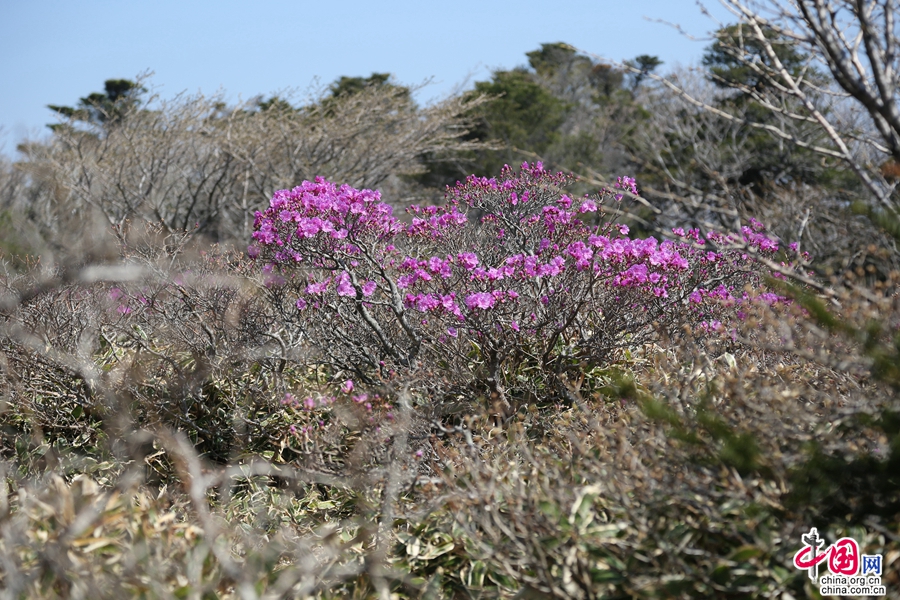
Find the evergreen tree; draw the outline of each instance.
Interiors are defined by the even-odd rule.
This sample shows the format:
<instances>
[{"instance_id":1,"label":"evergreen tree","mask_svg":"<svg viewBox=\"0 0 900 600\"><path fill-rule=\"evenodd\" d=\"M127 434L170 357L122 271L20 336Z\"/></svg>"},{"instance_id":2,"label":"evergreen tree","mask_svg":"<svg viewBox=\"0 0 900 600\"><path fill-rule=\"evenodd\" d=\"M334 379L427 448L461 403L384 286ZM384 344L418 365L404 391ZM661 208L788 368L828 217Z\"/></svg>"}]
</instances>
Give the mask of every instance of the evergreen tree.
<instances>
[{"instance_id":1,"label":"evergreen tree","mask_svg":"<svg viewBox=\"0 0 900 600\"><path fill-rule=\"evenodd\" d=\"M81 98L75 107L60 105L48 105L48 108L67 119L94 126L107 127L118 121L129 111L140 105L142 95L148 91L138 83L127 79L109 79L104 82L104 92L95 92ZM56 129L60 124L49 124L49 128Z\"/></svg>"}]
</instances>

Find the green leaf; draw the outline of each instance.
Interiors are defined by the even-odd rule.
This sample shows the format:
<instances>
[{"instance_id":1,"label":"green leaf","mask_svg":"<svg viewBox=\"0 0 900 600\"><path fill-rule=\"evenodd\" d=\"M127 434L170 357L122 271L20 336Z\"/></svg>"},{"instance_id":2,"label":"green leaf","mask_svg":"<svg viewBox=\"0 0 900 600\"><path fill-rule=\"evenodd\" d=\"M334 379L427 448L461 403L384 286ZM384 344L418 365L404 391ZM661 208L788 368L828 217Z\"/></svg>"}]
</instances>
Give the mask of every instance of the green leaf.
<instances>
[{"instance_id":1,"label":"green leaf","mask_svg":"<svg viewBox=\"0 0 900 600\"><path fill-rule=\"evenodd\" d=\"M435 544L429 544L424 551L417 557L422 560L432 560L450 552L455 548L455 544L451 539L443 543ZM444 536L436 536L439 540L444 538Z\"/></svg>"},{"instance_id":2,"label":"green leaf","mask_svg":"<svg viewBox=\"0 0 900 600\"><path fill-rule=\"evenodd\" d=\"M465 580L468 586L478 588L483 588L485 576L487 572L487 567L484 562L475 560L471 565L471 568L466 577Z\"/></svg>"},{"instance_id":3,"label":"green leaf","mask_svg":"<svg viewBox=\"0 0 900 600\"><path fill-rule=\"evenodd\" d=\"M763 555L765 551L755 546L749 545L745 545L738 548L731 554L730 559L737 562L745 562L750 559Z\"/></svg>"}]
</instances>

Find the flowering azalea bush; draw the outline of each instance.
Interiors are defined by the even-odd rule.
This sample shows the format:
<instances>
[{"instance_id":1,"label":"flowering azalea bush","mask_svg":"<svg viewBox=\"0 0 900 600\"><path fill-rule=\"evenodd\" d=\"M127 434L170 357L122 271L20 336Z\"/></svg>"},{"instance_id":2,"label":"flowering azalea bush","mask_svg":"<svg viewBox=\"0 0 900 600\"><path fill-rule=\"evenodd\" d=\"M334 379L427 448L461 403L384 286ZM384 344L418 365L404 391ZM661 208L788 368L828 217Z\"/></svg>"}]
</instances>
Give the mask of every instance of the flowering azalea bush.
<instances>
[{"instance_id":1,"label":"flowering azalea bush","mask_svg":"<svg viewBox=\"0 0 900 600\"><path fill-rule=\"evenodd\" d=\"M526 163L518 173L507 167L498 178L470 177L449 190L444 206L411 207L411 223L401 222L376 191L339 186L321 178L275 194L268 209L257 213L250 255L263 262L271 297L286 320L296 326L319 352L319 361L367 382L408 376L442 395L477 388L490 393L503 403L540 394L545 399L565 394L561 376L573 367L605 364L622 348L635 347L689 325L700 333L717 334L738 316L751 288L760 291L764 271L753 255L776 253L779 244L764 234L762 224L752 221L741 236L674 230L675 240L629 238L629 227L608 220L604 204L621 200L623 190L638 193L633 178L620 177L614 189L576 199L564 193L572 178ZM762 299L771 303L779 298L763 293Z\"/></svg>"}]
</instances>

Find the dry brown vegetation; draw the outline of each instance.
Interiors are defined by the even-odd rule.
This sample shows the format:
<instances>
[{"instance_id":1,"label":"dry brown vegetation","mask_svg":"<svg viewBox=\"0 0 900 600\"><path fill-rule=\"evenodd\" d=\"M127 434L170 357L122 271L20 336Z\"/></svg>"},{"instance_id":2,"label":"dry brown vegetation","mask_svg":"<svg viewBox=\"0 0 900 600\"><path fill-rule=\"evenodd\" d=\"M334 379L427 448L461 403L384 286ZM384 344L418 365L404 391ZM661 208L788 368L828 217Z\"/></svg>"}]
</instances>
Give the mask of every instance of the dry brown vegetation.
<instances>
[{"instance_id":1,"label":"dry brown vegetation","mask_svg":"<svg viewBox=\"0 0 900 600\"><path fill-rule=\"evenodd\" d=\"M524 359L513 372L530 394L501 408L496 390L476 383L436 407L435 381L384 377L363 389L372 408L336 391L349 373L329 364L285 315L279 286L246 253L255 211L277 190L320 175L356 186L379 187L398 206L437 194L416 177L443 159L462 166L490 142L467 135L483 99L458 97L421 109L402 87L372 85L353 95L322 95L296 106L281 98L227 107L217 98L193 97L106 105L102 117L76 113L45 142L27 143L18 159L0 165L0 598L18 598L817 598L817 590L791 562L802 535L815 525L824 538L855 537L864 553L881 555L888 596L900 591L900 306L898 302L896 184L889 160L891 119L868 125L858 109L850 126L836 104L823 113L838 135L853 140L844 156L813 156L802 145L783 149L793 175L775 179L759 152L791 138L835 151L828 131L811 126L802 85L777 104L801 119L778 121L781 135L762 137L747 122L760 117L759 106L728 104L728 116L699 111L688 97L724 111L710 85L682 73L667 80L673 87L634 88L623 106L580 107L564 120L569 129L624 137L605 161L639 167L644 198L627 205L632 224L650 231L671 226L729 227L751 216L767 221L780 239L802 244L766 266L776 275L766 284L792 301L748 307L740 326L712 335L690 322L676 329L646 325L640 341L568 366L553 390ZM583 103L590 93L548 70L542 83ZM600 186L602 165L581 165L588 186ZM478 378L437 365L450 384ZM623 113L637 124L627 132L608 122ZM745 179L747 162L762 164L759 178ZM764 53L768 24L755 22ZM785 73L770 72L769 83L785 86ZM307 409L306 397L336 399ZM777 105L769 87L756 102ZM485 365L473 349L471 372Z\"/></svg>"},{"instance_id":2,"label":"dry brown vegetation","mask_svg":"<svg viewBox=\"0 0 900 600\"><path fill-rule=\"evenodd\" d=\"M2 499L4 592L11 597L288 597L398 594L411 597L531 595L535 597L782 596L810 593L805 575L789 567L800 534L813 524L832 535L854 535L867 552L885 554L885 585L900 585L893 567L900 556L893 530L899 499L893 479L896 361L875 337L873 346L888 353L887 385L871 377L879 357L845 334L897 309L892 298L842 292L844 335L829 332L802 308L758 309L739 336L694 343L689 331L586 369L565 398L527 404L503 423L495 421L489 397L465 399L454 415L427 422L401 387L387 385L377 390L394 404L395 418L373 427L352 403L337 403L316 415L327 422L312 433L291 433L309 425L308 413L280 404L287 389L299 396L326 388L326 374L311 371L307 356L288 355L262 333L271 319L259 297L264 289L232 257L191 258L192 279L153 292L154 278L139 280L159 308L157 323L125 321L109 295L110 284L70 283L37 290L18 281L19 305L5 308L3 445L5 485Z\"/></svg>"}]
</instances>

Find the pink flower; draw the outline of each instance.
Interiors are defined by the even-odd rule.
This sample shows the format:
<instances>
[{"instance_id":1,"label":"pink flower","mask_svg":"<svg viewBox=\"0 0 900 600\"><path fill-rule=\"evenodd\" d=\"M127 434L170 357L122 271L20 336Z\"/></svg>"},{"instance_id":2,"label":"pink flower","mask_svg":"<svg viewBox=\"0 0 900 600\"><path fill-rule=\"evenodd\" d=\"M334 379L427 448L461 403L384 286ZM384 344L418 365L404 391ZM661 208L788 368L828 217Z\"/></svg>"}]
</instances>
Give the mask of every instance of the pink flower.
<instances>
[{"instance_id":1,"label":"pink flower","mask_svg":"<svg viewBox=\"0 0 900 600\"><path fill-rule=\"evenodd\" d=\"M354 387L354 383L353 381L348 379L341 385L341 389L344 393L348 394L353 391Z\"/></svg>"},{"instance_id":2,"label":"pink flower","mask_svg":"<svg viewBox=\"0 0 900 600\"><path fill-rule=\"evenodd\" d=\"M487 278L491 281L495 281L500 280L504 278L504 273L503 271L493 267L492 267L487 270L486 274Z\"/></svg>"},{"instance_id":3,"label":"pink flower","mask_svg":"<svg viewBox=\"0 0 900 600\"><path fill-rule=\"evenodd\" d=\"M564 268L565 260L562 256L555 256L547 264L539 267L538 270L539 275L555 276L560 274Z\"/></svg>"},{"instance_id":4,"label":"pink flower","mask_svg":"<svg viewBox=\"0 0 900 600\"><path fill-rule=\"evenodd\" d=\"M368 297L372 296L375 291L377 287L376 283L373 281L367 281L362 287L363 296Z\"/></svg>"},{"instance_id":5,"label":"pink flower","mask_svg":"<svg viewBox=\"0 0 900 600\"><path fill-rule=\"evenodd\" d=\"M646 265L642 264L635 264L628 269L622 276L621 281L622 285L630 285L636 283L642 284L648 282L648 271Z\"/></svg>"},{"instance_id":6,"label":"pink flower","mask_svg":"<svg viewBox=\"0 0 900 600\"><path fill-rule=\"evenodd\" d=\"M579 213L593 212L597 212L597 206L595 202L591 200L586 200L582 202L582 203L579 209Z\"/></svg>"},{"instance_id":7,"label":"pink flower","mask_svg":"<svg viewBox=\"0 0 900 600\"><path fill-rule=\"evenodd\" d=\"M350 277L347 272L342 272L338 279L336 291L339 296L348 297L355 297L356 293L351 283Z\"/></svg>"},{"instance_id":8,"label":"pink flower","mask_svg":"<svg viewBox=\"0 0 900 600\"><path fill-rule=\"evenodd\" d=\"M602 249L606 247L609 243L609 239L605 236L589 235L588 241L591 246L598 247Z\"/></svg>"},{"instance_id":9,"label":"pink flower","mask_svg":"<svg viewBox=\"0 0 900 600\"><path fill-rule=\"evenodd\" d=\"M621 189L625 189L631 192L633 194L637 196L638 192L635 179L627 176L622 176L624 177L619 177L615 186L616 187Z\"/></svg>"},{"instance_id":10,"label":"pink flower","mask_svg":"<svg viewBox=\"0 0 900 600\"><path fill-rule=\"evenodd\" d=\"M473 269L478 265L479 261L477 256L473 253L466 252L464 253L459 253L457 257L464 268L471 271Z\"/></svg>"},{"instance_id":11,"label":"pink flower","mask_svg":"<svg viewBox=\"0 0 900 600\"><path fill-rule=\"evenodd\" d=\"M302 237L311 237L318 233L322 228L322 220L317 217L311 218L302 218L297 227L297 234Z\"/></svg>"},{"instance_id":12,"label":"pink flower","mask_svg":"<svg viewBox=\"0 0 900 600\"><path fill-rule=\"evenodd\" d=\"M483 292L479 292L468 295L465 301L466 305L469 309L479 308L482 309L488 309L494 306L495 302L495 298L491 293Z\"/></svg>"},{"instance_id":13,"label":"pink flower","mask_svg":"<svg viewBox=\"0 0 900 600\"><path fill-rule=\"evenodd\" d=\"M331 281L330 278L321 282L310 284L306 288L306 293L316 295L326 292Z\"/></svg>"},{"instance_id":14,"label":"pink flower","mask_svg":"<svg viewBox=\"0 0 900 600\"><path fill-rule=\"evenodd\" d=\"M447 261L439 257L431 257L428 261L428 269L433 273L437 274L443 271ZM448 275L442 275L445 277L449 277L449 273Z\"/></svg>"},{"instance_id":15,"label":"pink flower","mask_svg":"<svg viewBox=\"0 0 900 600\"><path fill-rule=\"evenodd\" d=\"M307 302L302 298L298 298L295 304L297 309L300 310L304 310L307 306Z\"/></svg>"},{"instance_id":16,"label":"pink flower","mask_svg":"<svg viewBox=\"0 0 900 600\"><path fill-rule=\"evenodd\" d=\"M349 211L352 214L363 214L365 211L365 205L361 200L357 199L350 204Z\"/></svg>"},{"instance_id":17,"label":"pink flower","mask_svg":"<svg viewBox=\"0 0 900 600\"><path fill-rule=\"evenodd\" d=\"M701 330L708 331L718 331L724 328L720 320L713 320L711 321L701 321L700 326Z\"/></svg>"},{"instance_id":18,"label":"pink flower","mask_svg":"<svg viewBox=\"0 0 900 600\"><path fill-rule=\"evenodd\" d=\"M406 270L415 270L418 266L418 261L410 256L406 256L400 264L400 268Z\"/></svg>"},{"instance_id":19,"label":"pink flower","mask_svg":"<svg viewBox=\"0 0 900 600\"><path fill-rule=\"evenodd\" d=\"M591 258L593 257L593 251L583 242L580 241L570 244L567 250L570 255L571 256L576 259L576 267L581 270L587 267Z\"/></svg>"},{"instance_id":20,"label":"pink flower","mask_svg":"<svg viewBox=\"0 0 900 600\"><path fill-rule=\"evenodd\" d=\"M436 296L429 294L419 294L415 299L415 305L417 309L424 312L432 310L439 307L441 305L441 301Z\"/></svg>"}]
</instances>

